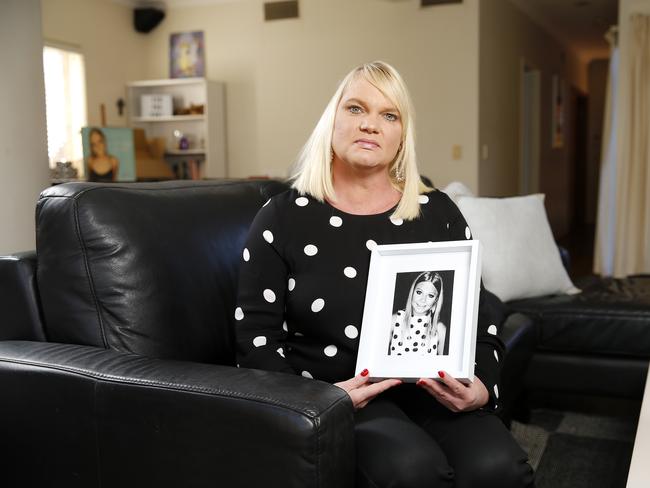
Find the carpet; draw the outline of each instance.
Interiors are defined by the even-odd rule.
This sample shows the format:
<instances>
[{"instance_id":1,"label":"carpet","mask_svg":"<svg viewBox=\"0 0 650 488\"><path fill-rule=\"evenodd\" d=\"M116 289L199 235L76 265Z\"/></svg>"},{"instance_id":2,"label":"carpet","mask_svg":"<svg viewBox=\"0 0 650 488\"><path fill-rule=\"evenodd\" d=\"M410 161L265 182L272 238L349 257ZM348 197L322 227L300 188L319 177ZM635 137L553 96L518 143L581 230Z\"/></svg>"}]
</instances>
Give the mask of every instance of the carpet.
<instances>
[{"instance_id":1,"label":"carpet","mask_svg":"<svg viewBox=\"0 0 650 488\"><path fill-rule=\"evenodd\" d=\"M633 446L637 419L632 417L614 417L541 409L532 410L530 423L524 424L515 421L512 425L512 433L523 449L528 453L531 465L536 472L535 479L537 488L612 488L625 487Z\"/></svg>"}]
</instances>

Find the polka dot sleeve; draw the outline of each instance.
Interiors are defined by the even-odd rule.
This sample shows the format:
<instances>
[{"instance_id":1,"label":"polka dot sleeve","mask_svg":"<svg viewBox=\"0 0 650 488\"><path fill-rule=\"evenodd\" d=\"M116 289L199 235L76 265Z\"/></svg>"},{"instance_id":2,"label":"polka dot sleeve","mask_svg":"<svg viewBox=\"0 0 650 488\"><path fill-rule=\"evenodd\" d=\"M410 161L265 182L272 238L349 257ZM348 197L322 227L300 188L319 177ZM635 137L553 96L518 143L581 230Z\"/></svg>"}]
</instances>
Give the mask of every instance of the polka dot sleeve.
<instances>
[{"instance_id":1,"label":"polka dot sleeve","mask_svg":"<svg viewBox=\"0 0 650 488\"><path fill-rule=\"evenodd\" d=\"M243 367L285 372L296 374L284 356L284 342L286 338L286 331L283 325L286 289L288 285L288 277L287 265L281 253L283 237L279 231L278 213L271 199L260 211L252 223L246 243L242 253L238 289L237 304L234 312L236 332L238 364Z\"/></svg>"},{"instance_id":2,"label":"polka dot sleeve","mask_svg":"<svg viewBox=\"0 0 650 488\"><path fill-rule=\"evenodd\" d=\"M504 317L502 305L498 298L485 289L481 281L478 313L475 376L479 378L487 388L490 398L485 408L497 409L499 405L499 380L501 365L501 360L505 352L504 344L497 334ZM449 226L450 240L464 240L473 238L470 229L461 213L453 202L449 199L450 211L453 216Z\"/></svg>"}]
</instances>

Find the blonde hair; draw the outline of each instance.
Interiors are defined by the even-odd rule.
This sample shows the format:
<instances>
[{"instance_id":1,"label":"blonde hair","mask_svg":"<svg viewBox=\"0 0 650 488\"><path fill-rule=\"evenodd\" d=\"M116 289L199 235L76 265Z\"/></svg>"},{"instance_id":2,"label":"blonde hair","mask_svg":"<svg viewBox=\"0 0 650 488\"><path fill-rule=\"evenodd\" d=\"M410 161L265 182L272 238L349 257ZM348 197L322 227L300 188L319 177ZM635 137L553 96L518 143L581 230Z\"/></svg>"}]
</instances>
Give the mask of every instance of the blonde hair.
<instances>
[{"instance_id":1,"label":"blonde hair","mask_svg":"<svg viewBox=\"0 0 650 488\"><path fill-rule=\"evenodd\" d=\"M439 320L439 316L442 308L443 300L443 283L441 275L436 272L427 271L419 274L413 282L410 288L405 307L405 312L408 316L413 313L413 296L415 292L416 285L423 282L428 282L432 283L438 294L435 301L432 306L427 312L427 314L431 320L428 328L437 327Z\"/></svg>"},{"instance_id":2,"label":"blonde hair","mask_svg":"<svg viewBox=\"0 0 650 488\"><path fill-rule=\"evenodd\" d=\"M402 193L399 204L390 218L410 220L417 218L420 213L419 194L431 190L421 180L418 172L415 146L414 113L406 85L396 69L381 60L360 65L348 73L340 83L321 116L312 133L302 149L294 165L291 177L293 188L304 194L308 194L320 201L325 199L336 200L331 174L332 150L332 140L336 111L343 93L355 79L362 78L374 86L398 108L402 122L402 133L400 147L389 168L389 174L393 187ZM402 175L404 180L398 181L397 175Z\"/></svg>"}]
</instances>

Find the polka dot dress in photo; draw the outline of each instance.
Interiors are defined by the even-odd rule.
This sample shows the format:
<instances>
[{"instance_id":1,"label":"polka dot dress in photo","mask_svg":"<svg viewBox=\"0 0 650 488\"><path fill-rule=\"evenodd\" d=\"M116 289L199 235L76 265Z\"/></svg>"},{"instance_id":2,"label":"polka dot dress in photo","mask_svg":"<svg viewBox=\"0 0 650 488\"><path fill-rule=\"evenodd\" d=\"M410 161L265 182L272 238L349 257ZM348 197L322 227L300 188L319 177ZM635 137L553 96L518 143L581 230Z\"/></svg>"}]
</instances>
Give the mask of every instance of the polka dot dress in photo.
<instances>
[{"instance_id":1,"label":"polka dot dress in photo","mask_svg":"<svg viewBox=\"0 0 650 488\"><path fill-rule=\"evenodd\" d=\"M433 328L429 328L430 322L430 317L411 317L407 318L404 311L400 310L393 318L392 334L389 346L389 355L395 355L399 356L406 355L426 355L430 354L437 355L438 340L437 329Z\"/></svg>"}]
</instances>

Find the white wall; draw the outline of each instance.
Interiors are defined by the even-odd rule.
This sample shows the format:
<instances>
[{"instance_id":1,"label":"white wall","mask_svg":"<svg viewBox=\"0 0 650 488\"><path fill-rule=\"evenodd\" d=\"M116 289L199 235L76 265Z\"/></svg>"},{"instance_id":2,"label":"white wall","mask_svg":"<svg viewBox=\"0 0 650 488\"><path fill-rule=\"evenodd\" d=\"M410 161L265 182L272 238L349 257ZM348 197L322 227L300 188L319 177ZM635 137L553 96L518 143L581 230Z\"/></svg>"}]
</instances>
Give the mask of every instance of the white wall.
<instances>
[{"instance_id":1,"label":"white wall","mask_svg":"<svg viewBox=\"0 0 650 488\"><path fill-rule=\"evenodd\" d=\"M0 64L2 71L0 78L0 105L2 112L0 119L0 254L33 249L35 245L34 209L39 192L49 184L49 174L46 145L45 103L42 64L41 9L39 0L1 0L0 5Z\"/></svg>"},{"instance_id":2,"label":"white wall","mask_svg":"<svg viewBox=\"0 0 650 488\"><path fill-rule=\"evenodd\" d=\"M133 25L133 8L111 0L42 0L42 30L44 39L51 42L74 46L83 53L85 61L87 97L88 123L92 125L100 125L100 105L104 103L106 110L106 121L108 126L125 126L127 122L126 111L121 117L118 113L116 102L120 98L125 99L125 86L128 81L145 77L145 47L149 37L135 31Z\"/></svg>"},{"instance_id":3,"label":"white wall","mask_svg":"<svg viewBox=\"0 0 650 488\"><path fill-rule=\"evenodd\" d=\"M478 184L477 159L478 82L478 0L465 0L462 4L420 8L418 0L395 2L371 0L300 0L300 19L263 22L263 0L241 0L210 5L168 9L166 20L150 34L146 58L148 78L164 78L168 76L169 35L174 32L201 30L205 32L207 77L226 82L228 149L230 176L268 175L283 176L312 129L337 83L351 68L364 61L383 59L396 66L410 87L417 111L418 146L421 171L433 178L438 187L456 179L462 180L475 190ZM460 144L463 150L462 159L451 161L452 144Z\"/></svg>"}]
</instances>

